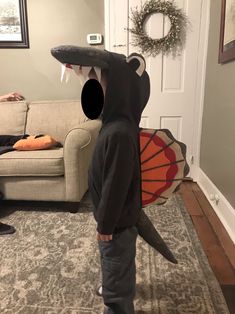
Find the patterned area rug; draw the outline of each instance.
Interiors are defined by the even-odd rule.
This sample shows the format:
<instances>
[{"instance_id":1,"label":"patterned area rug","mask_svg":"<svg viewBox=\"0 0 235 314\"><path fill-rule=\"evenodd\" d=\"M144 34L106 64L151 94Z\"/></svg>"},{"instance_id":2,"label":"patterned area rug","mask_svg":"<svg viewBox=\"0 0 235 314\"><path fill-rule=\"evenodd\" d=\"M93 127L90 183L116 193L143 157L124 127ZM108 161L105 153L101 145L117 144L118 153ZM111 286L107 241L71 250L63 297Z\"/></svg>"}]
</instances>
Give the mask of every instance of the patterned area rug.
<instances>
[{"instance_id":1,"label":"patterned area rug","mask_svg":"<svg viewBox=\"0 0 235 314\"><path fill-rule=\"evenodd\" d=\"M80 212L76 214L58 211L23 210L17 207L14 213L0 220L15 226L17 230L16 234L0 237L1 254L0 259L0 314L99 314L103 312L102 299L93 294L100 281L98 248L95 238L95 225L91 211L91 204L87 195L82 202ZM179 262L178 266L168 262L139 238L137 244L137 290L135 303L136 313L173 314L196 314L211 313L222 314L229 313L219 286L209 266L194 229L193 225L180 197L177 194L162 207L149 206L146 211L163 237L172 249Z\"/></svg>"}]
</instances>

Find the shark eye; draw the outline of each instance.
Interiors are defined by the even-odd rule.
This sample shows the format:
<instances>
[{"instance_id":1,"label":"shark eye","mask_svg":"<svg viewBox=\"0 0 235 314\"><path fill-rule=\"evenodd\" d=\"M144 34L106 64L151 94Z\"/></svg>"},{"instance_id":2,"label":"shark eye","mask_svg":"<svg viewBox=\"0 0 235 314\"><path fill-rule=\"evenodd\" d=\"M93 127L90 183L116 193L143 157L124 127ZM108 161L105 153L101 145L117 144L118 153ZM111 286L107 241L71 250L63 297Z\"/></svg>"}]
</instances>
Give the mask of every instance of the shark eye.
<instances>
[{"instance_id":1,"label":"shark eye","mask_svg":"<svg viewBox=\"0 0 235 314\"><path fill-rule=\"evenodd\" d=\"M97 119L100 115L103 109L104 103L104 97L103 90L101 85L98 81L94 79L89 79L85 84L82 91L81 98L81 102L83 110L86 116L90 119Z\"/></svg>"}]
</instances>

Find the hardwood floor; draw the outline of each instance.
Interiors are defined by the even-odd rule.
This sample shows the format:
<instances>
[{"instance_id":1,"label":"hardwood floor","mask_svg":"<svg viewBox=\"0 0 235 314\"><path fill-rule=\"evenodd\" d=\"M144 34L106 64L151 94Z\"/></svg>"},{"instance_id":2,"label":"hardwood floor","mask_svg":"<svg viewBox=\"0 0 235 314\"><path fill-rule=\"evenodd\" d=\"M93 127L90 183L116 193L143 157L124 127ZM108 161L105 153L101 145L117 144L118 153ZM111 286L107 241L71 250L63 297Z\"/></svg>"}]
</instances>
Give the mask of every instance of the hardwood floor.
<instances>
[{"instance_id":1,"label":"hardwood floor","mask_svg":"<svg viewBox=\"0 0 235 314\"><path fill-rule=\"evenodd\" d=\"M190 181L186 181L182 183L179 191L193 222L198 235L211 267L220 285L231 314L235 314L235 246L213 209L198 185L195 183Z\"/></svg>"}]
</instances>

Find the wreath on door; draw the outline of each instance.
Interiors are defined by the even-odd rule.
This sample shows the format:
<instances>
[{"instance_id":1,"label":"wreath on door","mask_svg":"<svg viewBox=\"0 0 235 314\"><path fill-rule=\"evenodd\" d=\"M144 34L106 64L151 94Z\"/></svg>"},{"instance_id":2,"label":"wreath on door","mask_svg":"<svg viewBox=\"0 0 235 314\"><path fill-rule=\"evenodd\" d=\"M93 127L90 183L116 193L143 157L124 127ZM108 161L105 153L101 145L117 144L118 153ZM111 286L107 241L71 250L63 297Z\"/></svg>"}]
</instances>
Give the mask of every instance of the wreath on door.
<instances>
[{"instance_id":1,"label":"wreath on door","mask_svg":"<svg viewBox=\"0 0 235 314\"><path fill-rule=\"evenodd\" d=\"M129 29L129 30L134 36L132 45L140 47L142 53L148 55L155 56L162 52L165 55L171 54L174 56L180 55L185 44L187 28L189 24L188 18L185 14L182 9L177 8L173 1L155 0L149 0L142 6L139 11L137 7L135 10L131 10L131 19L133 23L133 28ZM157 13L161 14L165 17L168 17L170 22L170 29L168 33L163 37L158 39L151 38L146 32L145 27L146 22L152 15Z\"/></svg>"}]
</instances>

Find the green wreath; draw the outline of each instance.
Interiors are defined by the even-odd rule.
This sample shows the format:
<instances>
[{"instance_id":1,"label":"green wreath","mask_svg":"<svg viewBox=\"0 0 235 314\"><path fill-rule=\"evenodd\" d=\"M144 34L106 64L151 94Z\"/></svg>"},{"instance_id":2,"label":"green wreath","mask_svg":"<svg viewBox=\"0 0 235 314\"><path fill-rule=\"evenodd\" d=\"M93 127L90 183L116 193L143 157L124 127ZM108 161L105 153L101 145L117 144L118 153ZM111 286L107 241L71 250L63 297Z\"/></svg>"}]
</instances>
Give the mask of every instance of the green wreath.
<instances>
[{"instance_id":1,"label":"green wreath","mask_svg":"<svg viewBox=\"0 0 235 314\"><path fill-rule=\"evenodd\" d=\"M187 27L189 23L187 18L183 11L175 6L174 1L154 0L148 0L143 6L140 10L136 9L131 11L132 14L131 19L133 23L133 28L129 29L131 33L133 33L134 40L133 45L140 47L142 53L148 55L155 56L161 52L166 55L171 53L175 56L180 54L185 44ZM145 24L147 19L152 15L158 13L160 13L169 18L171 25L170 29L167 35L159 39L154 39L148 36L145 30Z\"/></svg>"}]
</instances>

